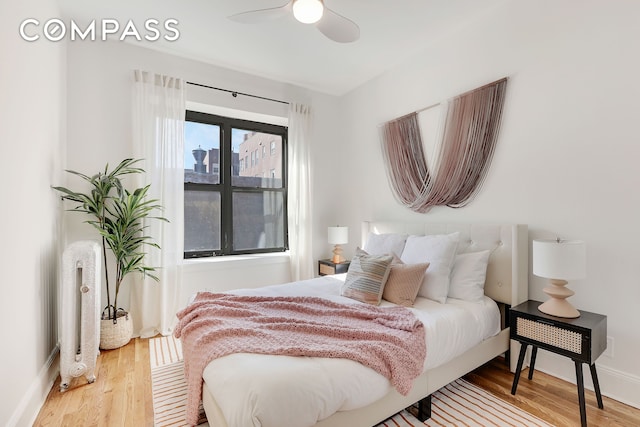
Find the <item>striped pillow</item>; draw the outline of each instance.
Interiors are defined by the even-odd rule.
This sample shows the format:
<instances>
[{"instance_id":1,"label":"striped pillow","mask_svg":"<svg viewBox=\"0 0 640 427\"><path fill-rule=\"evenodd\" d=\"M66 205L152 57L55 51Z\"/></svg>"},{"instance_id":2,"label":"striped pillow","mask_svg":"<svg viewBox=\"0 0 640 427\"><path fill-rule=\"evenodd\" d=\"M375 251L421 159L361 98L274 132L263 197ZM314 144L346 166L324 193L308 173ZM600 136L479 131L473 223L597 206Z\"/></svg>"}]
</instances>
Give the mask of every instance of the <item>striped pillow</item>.
<instances>
[{"instance_id":1,"label":"striped pillow","mask_svg":"<svg viewBox=\"0 0 640 427\"><path fill-rule=\"evenodd\" d=\"M369 255L362 250L358 249L350 264L344 284L341 290L341 295L350 298L370 304L379 305L382 298L383 290L389 274L393 257L390 255Z\"/></svg>"}]
</instances>

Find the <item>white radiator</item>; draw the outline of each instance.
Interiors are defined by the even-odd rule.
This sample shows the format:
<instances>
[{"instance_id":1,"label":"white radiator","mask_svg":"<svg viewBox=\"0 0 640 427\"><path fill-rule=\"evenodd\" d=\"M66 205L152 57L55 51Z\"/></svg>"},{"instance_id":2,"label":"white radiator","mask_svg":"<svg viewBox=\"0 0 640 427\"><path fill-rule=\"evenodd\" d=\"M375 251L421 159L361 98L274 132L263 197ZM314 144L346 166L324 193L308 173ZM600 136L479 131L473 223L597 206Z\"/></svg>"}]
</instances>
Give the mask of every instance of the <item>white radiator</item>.
<instances>
[{"instance_id":1,"label":"white radiator","mask_svg":"<svg viewBox=\"0 0 640 427\"><path fill-rule=\"evenodd\" d=\"M61 378L60 391L66 390L72 377L85 376L89 383L94 382L97 357L99 353L100 324L101 266L101 248L98 243L91 241L81 241L70 244L63 253L62 264L62 275L60 313L60 372Z\"/></svg>"}]
</instances>

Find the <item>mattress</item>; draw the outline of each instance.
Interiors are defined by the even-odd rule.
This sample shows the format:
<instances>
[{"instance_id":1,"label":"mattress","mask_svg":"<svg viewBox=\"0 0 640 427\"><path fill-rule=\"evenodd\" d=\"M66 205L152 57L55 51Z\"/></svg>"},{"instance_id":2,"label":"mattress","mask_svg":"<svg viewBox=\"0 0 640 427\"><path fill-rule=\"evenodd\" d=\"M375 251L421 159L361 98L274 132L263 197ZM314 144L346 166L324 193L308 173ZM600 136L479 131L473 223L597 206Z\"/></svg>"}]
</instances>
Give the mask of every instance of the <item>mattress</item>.
<instances>
[{"instance_id":1,"label":"mattress","mask_svg":"<svg viewBox=\"0 0 640 427\"><path fill-rule=\"evenodd\" d=\"M351 360L322 358L261 355L240 353L230 355L211 361L203 372L204 384L221 409L229 426L294 427L310 426L338 411L350 410L369 405L387 394L392 386L388 379L369 368ZM486 297L482 302L471 302L449 299L445 305L419 297L411 310L425 325L427 349L424 370L432 369L456 357L485 339L500 332L500 316L498 308L494 301ZM357 301L340 296L340 288L346 276L342 274L256 289L230 291L239 295L288 296L316 296L337 302L351 304L362 304ZM383 301L381 306L393 306L390 302Z\"/></svg>"}]
</instances>

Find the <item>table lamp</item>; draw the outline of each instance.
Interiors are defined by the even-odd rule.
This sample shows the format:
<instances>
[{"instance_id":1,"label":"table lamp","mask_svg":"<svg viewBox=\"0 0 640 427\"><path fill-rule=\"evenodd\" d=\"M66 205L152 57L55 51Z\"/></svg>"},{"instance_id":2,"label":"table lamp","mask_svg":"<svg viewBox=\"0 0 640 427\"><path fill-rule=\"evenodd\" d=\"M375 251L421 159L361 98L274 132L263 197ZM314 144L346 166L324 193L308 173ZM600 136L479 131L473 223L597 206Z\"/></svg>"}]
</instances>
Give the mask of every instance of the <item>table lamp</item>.
<instances>
[{"instance_id":1,"label":"table lamp","mask_svg":"<svg viewBox=\"0 0 640 427\"><path fill-rule=\"evenodd\" d=\"M542 289L550 298L538 307L539 311L554 316L566 318L577 318L581 314L565 299L575 294L572 290L565 287L569 280L582 279L586 277L586 246L583 241L563 240L559 239L553 240L533 240L533 275L550 279L550 285Z\"/></svg>"},{"instance_id":2,"label":"table lamp","mask_svg":"<svg viewBox=\"0 0 640 427\"><path fill-rule=\"evenodd\" d=\"M332 262L336 264L341 263L345 261L345 259L342 255L343 250L340 245L348 243L348 227L344 226L337 226L333 227L328 227L328 242L335 245L333 251Z\"/></svg>"}]
</instances>

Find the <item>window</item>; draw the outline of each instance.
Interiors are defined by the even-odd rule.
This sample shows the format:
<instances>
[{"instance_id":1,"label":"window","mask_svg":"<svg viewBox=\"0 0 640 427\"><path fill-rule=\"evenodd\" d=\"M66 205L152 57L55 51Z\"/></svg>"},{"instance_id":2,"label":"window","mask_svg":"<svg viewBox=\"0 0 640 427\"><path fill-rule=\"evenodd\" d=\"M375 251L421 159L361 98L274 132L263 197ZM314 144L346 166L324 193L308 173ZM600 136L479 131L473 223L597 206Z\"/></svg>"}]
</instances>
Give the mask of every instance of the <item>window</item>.
<instances>
[{"instance_id":1,"label":"window","mask_svg":"<svg viewBox=\"0 0 640 427\"><path fill-rule=\"evenodd\" d=\"M184 178L184 258L192 257L285 251L288 247L286 199L287 199L286 158L287 127L248 121L191 111L187 111L185 127ZM266 144L270 144L271 158L259 163L260 145L264 154Z\"/></svg>"}]
</instances>

